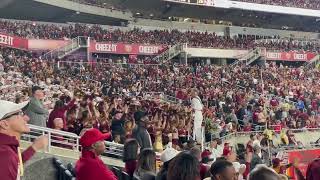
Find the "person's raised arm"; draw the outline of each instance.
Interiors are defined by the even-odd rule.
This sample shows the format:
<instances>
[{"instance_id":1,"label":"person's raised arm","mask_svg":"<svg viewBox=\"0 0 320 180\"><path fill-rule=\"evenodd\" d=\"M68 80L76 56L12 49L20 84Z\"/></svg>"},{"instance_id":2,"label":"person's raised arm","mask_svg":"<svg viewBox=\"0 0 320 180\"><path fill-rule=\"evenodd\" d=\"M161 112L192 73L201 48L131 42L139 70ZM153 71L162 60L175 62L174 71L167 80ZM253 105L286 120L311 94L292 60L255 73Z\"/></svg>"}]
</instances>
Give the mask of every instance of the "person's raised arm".
<instances>
[{"instance_id":1,"label":"person's raised arm","mask_svg":"<svg viewBox=\"0 0 320 180\"><path fill-rule=\"evenodd\" d=\"M31 158L35 153L35 152L43 149L47 147L48 145L48 136L41 136L39 137L35 140L31 146L24 151L23 151L21 155L22 155L22 159L24 163L25 162Z\"/></svg>"}]
</instances>

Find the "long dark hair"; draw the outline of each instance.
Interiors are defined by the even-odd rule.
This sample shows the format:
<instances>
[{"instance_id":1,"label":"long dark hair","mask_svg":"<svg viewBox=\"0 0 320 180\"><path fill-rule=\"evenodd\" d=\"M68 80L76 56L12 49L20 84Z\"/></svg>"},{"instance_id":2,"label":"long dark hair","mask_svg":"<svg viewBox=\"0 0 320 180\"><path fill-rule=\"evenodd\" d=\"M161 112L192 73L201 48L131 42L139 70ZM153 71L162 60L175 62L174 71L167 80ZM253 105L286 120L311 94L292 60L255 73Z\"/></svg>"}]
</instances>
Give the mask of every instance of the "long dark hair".
<instances>
[{"instance_id":1,"label":"long dark hair","mask_svg":"<svg viewBox=\"0 0 320 180\"><path fill-rule=\"evenodd\" d=\"M61 100L57 100L55 103L54 110L56 110L62 108L64 106L64 102Z\"/></svg>"},{"instance_id":2,"label":"long dark hair","mask_svg":"<svg viewBox=\"0 0 320 180\"><path fill-rule=\"evenodd\" d=\"M124 146L123 155L123 162L125 162L133 160L137 160L138 156L138 153L139 145L137 141L138 140L133 139L129 139L125 142Z\"/></svg>"},{"instance_id":3,"label":"long dark hair","mask_svg":"<svg viewBox=\"0 0 320 180\"><path fill-rule=\"evenodd\" d=\"M188 152L182 152L179 154L170 162L167 176L167 180L194 180L198 178L200 178L200 165L198 159L192 155Z\"/></svg>"},{"instance_id":4,"label":"long dark hair","mask_svg":"<svg viewBox=\"0 0 320 180\"><path fill-rule=\"evenodd\" d=\"M151 171L155 173L156 173L156 154L152 149L146 148L147 149L143 149L139 156L137 165L137 169L138 171L142 169L143 170L147 171Z\"/></svg>"}]
</instances>

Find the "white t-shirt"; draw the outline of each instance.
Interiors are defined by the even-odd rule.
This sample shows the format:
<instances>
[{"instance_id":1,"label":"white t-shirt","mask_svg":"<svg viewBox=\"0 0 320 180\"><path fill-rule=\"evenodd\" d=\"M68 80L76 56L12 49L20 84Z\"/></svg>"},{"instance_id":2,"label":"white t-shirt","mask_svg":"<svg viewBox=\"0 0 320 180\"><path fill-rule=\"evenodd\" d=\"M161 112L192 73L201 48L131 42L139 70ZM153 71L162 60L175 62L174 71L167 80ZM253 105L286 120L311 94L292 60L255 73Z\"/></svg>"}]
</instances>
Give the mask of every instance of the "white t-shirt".
<instances>
[{"instance_id":1,"label":"white t-shirt","mask_svg":"<svg viewBox=\"0 0 320 180\"><path fill-rule=\"evenodd\" d=\"M211 150L211 154L210 158L214 159L213 160L213 162L215 162L217 158L221 157L222 154L219 150L219 146L216 147L218 148L214 148Z\"/></svg>"},{"instance_id":2,"label":"white t-shirt","mask_svg":"<svg viewBox=\"0 0 320 180\"><path fill-rule=\"evenodd\" d=\"M194 98L193 97L191 103L191 107L196 111L202 111L203 107L203 103L202 105L200 98L198 96Z\"/></svg>"}]
</instances>

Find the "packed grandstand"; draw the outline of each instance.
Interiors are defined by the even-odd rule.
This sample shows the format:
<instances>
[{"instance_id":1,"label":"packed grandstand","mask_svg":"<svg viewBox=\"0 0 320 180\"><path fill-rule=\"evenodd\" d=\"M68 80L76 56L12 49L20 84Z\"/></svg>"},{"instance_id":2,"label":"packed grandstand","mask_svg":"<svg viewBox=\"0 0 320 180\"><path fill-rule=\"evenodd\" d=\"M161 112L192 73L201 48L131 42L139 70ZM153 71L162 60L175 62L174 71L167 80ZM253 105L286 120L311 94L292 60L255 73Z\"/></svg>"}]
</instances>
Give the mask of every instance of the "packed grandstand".
<instances>
[{"instance_id":1,"label":"packed grandstand","mask_svg":"<svg viewBox=\"0 0 320 180\"><path fill-rule=\"evenodd\" d=\"M222 30L200 30L180 28L150 27L146 23L142 26L111 26L94 23L83 23L79 18L79 22L46 22L32 19L26 20L0 19L0 151L1 163L9 163L8 168L1 168L0 177L7 179L87 179L190 180L294 179L319 180L320 129L320 34L315 32L304 32L268 29L248 28L241 32L228 25ZM276 1L250 0L238 0L244 2L318 10L320 3L315 0ZM93 8L97 7L117 11L130 12L130 6L112 1L72 0L77 3ZM51 158L50 162L31 158L32 164L22 164L35 153ZM46 163L42 167L54 169L53 176L50 170L39 173L40 163ZM27 127L17 121L29 123ZM19 145L26 151L21 154ZM143 20L152 24L153 19ZM195 3L188 0L180 3ZM191 27L187 21L184 27Z\"/></svg>"}]
</instances>

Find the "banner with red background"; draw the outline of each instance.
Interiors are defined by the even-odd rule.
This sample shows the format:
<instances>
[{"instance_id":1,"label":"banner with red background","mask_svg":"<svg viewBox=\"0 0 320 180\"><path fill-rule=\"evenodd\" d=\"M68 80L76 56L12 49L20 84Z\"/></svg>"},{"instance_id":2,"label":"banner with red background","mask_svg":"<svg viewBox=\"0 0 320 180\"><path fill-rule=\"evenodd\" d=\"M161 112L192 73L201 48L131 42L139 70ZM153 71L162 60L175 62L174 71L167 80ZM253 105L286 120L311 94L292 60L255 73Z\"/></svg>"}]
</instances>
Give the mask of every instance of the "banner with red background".
<instances>
[{"instance_id":1,"label":"banner with red background","mask_svg":"<svg viewBox=\"0 0 320 180\"><path fill-rule=\"evenodd\" d=\"M28 48L31 50L53 50L59 47L62 47L70 43L70 40L54 40L36 39L29 39L28 42Z\"/></svg>"},{"instance_id":2,"label":"banner with red background","mask_svg":"<svg viewBox=\"0 0 320 180\"><path fill-rule=\"evenodd\" d=\"M315 53L309 52L297 52L291 51L289 52L267 52L266 55L266 59L269 60L274 60L291 61L309 61L313 59L316 55Z\"/></svg>"},{"instance_id":3,"label":"banner with red background","mask_svg":"<svg viewBox=\"0 0 320 180\"><path fill-rule=\"evenodd\" d=\"M125 54L144 55L154 55L158 54L164 50L165 48L165 46L157 45L153 45L133 44L117 43L105 42L90 42L90 52L93 53L104 53L121 54Z\"/></svg>"},{"instance_id":4,"label":"banner with red background","mask_svg":"<svg viewBox=\"0 0 320 180\"><path fill-rule=\"evenodd\" d=\"M5 33L1 33L0 31L0 45L6 46L19 49L28 49L28 40L24 38L21 38L16 36L12 36Z\"/></svg>"},{"instance_id":5,"label":"banner with red background","mask_svg":"<svg viewBox=\"0 0 320 180\"><path fill-rule=\"evenodd\" d=\"M298 160L299 164L298 163L298 168L299 168L305 177L307 169L309 163L311 162L318 157L319 157L320 153L320 149L313 149L315 150L310 150L292 151L288 152L288 162L290 163L294 163L296 159ZM292 166L289 170L289 176L294 178L295 179L296 179L295 176L293 167Z\"/></svg>"},{"instance_id":6,"label":"banner with red background","mask_svg":"<svg viewBox=\"0 0 320 180\"><path fill-rule=\"evenodd\" d=\"M161 53L167 46L161 45L152 45L134 44L120 43L102 42L98 42L92 41L89 48L90 52L95 53L106 53L119 54L142 55L155 55ZM52 50L62 46L70 41L68 40L55 40L33 39L28 39L10 35L0 32L0 45L12 47L13 48L31 50ZM272 52L268 51L266 54L266 59L269 60L294 61L309 61L316 57L316 53L310 52L297 52L293 51L289 52Z\"/></svg>"}]
</instances>

